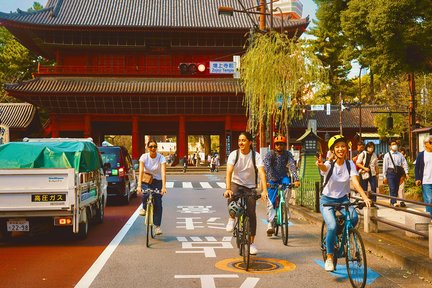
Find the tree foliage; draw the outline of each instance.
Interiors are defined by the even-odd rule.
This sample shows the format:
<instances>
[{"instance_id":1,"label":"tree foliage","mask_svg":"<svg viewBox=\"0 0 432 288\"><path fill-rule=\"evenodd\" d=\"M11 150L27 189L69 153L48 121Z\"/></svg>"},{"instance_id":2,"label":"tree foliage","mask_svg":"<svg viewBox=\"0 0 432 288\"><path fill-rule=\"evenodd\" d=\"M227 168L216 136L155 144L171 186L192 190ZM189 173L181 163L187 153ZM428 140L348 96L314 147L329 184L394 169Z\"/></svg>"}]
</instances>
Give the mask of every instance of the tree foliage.
<instances>
[{"instance_id":1,"label":"tree foliage","mask_svg":"<svg viewBox=\"0 0 432 288\"><path fill-rule=\"evenodd\" d=\"M270 123L273 115L285 128L290 119L294 118L297 105L304 103L312 90L318 94L325 88L324 82L326 73L321 61L309 50L305 46L303 41L291 39L287 35L272 31L264 34L258 33L250 34L249 45L246 52L241 59L241 80L244 88L245 96L244 100L249 118L248 126L250 130L256 131L258 123Z\"/></svg>"}]
</instances>

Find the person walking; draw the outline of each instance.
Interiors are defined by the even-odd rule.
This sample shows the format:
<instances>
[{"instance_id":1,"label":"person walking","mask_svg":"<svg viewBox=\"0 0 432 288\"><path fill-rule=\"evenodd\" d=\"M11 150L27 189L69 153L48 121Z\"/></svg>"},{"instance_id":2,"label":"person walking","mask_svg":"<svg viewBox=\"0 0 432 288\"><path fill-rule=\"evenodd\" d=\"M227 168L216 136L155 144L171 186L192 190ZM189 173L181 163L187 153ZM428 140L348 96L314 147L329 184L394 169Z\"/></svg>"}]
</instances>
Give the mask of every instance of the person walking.
<instances>
[{"instance_id":1,"label":"person walking","mask_svg":"<svg viewBox=\"0 0 432 288\"><path fill-rule=\"evenodd\" d=\"M368 142L365 151L359 154L357 159L356 164L360 169L359 174L360 172L360 185L364 191L368 191L368 184L370 184L371 190L372 193L376 193L379 174L378 157L375 152L375 144L372 142ZM376 203L376 195L372 195L371 199Z\"/></svg>"},{"instance_id":2,"label":"person walking","mask_svg":"<svg viewBox=\"0 0 432 288\"><path fill-rule=\"evenodd\" d=\"M291 152L286 150L287 144L287 139L283 136L278 136L274 138L274 150L273 150L266 154L263 161L267 179L268 187L269 185L268 191L269 199L267 203L267 218L268 222L267 231L267 236L270 237L275 233L273 221L276 215L275 204L278 191L278 187L281 183L287 185L293 182L294 187L298 187L300 184L298 175L296 169L296 163ZM291 189L287 188L285 191L285 201L288 201L291 196ZM287 171L287 166L292 178L292 180Z\"/></svg>"},{"instance_id":3,"label":"person walking","mask_svg":"<svg viewBox=\"0 0 432 288\"><path fill-rule=\"evenodd\" d=\"M159 189L160 194L154 194L154 207L153 222L155 226L155 234L158 235L162 234L161 226L163 206L162 205L162 197L167 193L166 186L166 158L161 154L157 153L157 141L150 139L147 144L148 151L150 152L142 154L139 160L139 175L137 191L141 193L147 189ZM149 196L148 193L142 193L142 208L139 212L141 216L146 216L146 211L145 209L147 200ZM143 177L144 173L148 173L152 175L152 180L148 182L143 182Z\"/></svg>"},{"instance_id":4,"label":"person walking","mask_svg":"<svg viewBox=\"0 0 432 288\"><path fill-rule=\"evenodd\" d=\"M406 177L404 176L402 176L400 180L400 183L398 191L398 198L404 199L405 185L406 181ZM400 152L408 163L408 159L407 157L406 150L404 147L400 147ZM396 203L395 206L398 207L406 207L406 204L402 201L401 200L399 204Z\"/></svg>"},{"instance_id":5,"label":"person walking","mask_svg":"<svg viewBox=\"0 0 432 288\"><path fill-rule=\"evenodd\" d=\"M260 154L252 149L253 137L249 132L241 132L238 139L238 143L239 149L231 152L227 160L226 177L226 190L223 195L226 198L228 198L228 204L235 199L241 196L253 196L251 197L246 197L247 213L249 217L250 221L251 237L250 254L254 255L258 253L258 250L254 241L255 239L257 223L256 214L256 199L253 197L256 193L257 183L259 178L262 190L261 195L261 199L267 202L268 196L266 178L262 159ZM231 215L225 228L227 232L232 232L234 228L235 218Z\"/></svg>"},{"instance_id":6,"label":"person walking","mask_svg":"<svg viewBox=\"0 0 432 288\"><path fill-rule=\"evenodd\" d=\"M390 146L390 151L384 155L383 162L383 172L384 178L383 183L389 185L390 196L397 197L402 174L401 173L403 168L403 172L404 170L406 179L409 179L408 172L408 165L406 160L404 156L398 151L398 147L397 142L393 140L390 143L389 148ZM397 200L392 198L389 205L396 206ZM401 166L402 168L397 168Z\"/></svg>"},{"instance_id":7,"label":"person walking","mask_svg":"<svg viewBox=\"0 0 432 288\"><path fill-rule=\"evenodd\" d=\"M425 150L421 152L417 155L415 166L415 184L418 186L422 185L422 191L423 199L424 203L432 204L432 135L428 135L424 140L424 144ZM426 205L426 210L432 217L432 207Z\"/></svg>"},{"instance_id":8,"label":"person walking","mask_svg":"<svg viewBox=\"0 0 432 288\"><path fill-rule=\"evenodd\" d=\"M344 203L349 202L348 196L350 192L350 180L357 192L359 192L367 207L371 207L371 201L362 188L358 180L358 174L356 166L352 160L345 160L348 153L348 145L346 139L343 135L335 135L328 140L328 148L332 151L336 158L335 162L326 161L324 163L320 154L317 158L316 164L320 170L321 174L326 178L320 200L320 210L327 227L326 244L327 258L325 262L325 271L334 271L335 268L333 262L334 245L336 237L336 221L335 208L331 206L323 206L326 204ZM358 216L354 207L350 206L349 211L354 227L358 220ZM348 213L343 208L340 213Z\"/></svg>"}]
</instances>

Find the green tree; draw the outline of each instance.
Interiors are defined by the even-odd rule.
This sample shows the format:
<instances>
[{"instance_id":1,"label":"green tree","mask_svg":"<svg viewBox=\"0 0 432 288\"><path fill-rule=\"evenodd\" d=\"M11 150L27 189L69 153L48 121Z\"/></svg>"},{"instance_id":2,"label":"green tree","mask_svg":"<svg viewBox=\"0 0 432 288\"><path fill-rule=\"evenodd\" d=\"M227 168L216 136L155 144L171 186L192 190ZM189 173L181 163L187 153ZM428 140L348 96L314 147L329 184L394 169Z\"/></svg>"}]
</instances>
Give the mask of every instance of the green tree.
<instances>
[{"instance_id":1,"label":"green tree","mask_svg":"<svg viewBox=\"0 0 432 288\"><path fill-rule=\"evenodd\" d=\"M244 100L249 118L248 126L250 130L256 131L259 123L269 123L274 115L276 121L280 123L282 127L287 127L289 120L295 117L297 105L304 103L313 90L316 95L322 95L326 87L324 83L326 77L325 70L320 61L311 50L306 49L303 41L289 38L287 34L272 31L264 34L256 33L251 35L246 53L241 57L241 78L245 94Z\"/></svg>"}]
</instances>

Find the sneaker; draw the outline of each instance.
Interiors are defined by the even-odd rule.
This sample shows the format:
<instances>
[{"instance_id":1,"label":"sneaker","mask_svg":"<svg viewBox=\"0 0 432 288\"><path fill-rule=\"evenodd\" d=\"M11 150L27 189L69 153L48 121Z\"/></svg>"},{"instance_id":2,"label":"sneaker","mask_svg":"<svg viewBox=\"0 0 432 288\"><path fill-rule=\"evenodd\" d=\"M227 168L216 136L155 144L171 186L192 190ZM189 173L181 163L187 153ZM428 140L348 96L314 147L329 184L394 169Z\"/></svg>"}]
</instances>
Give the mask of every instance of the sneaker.
<instances>
[{"instance_id":1,"label":"sneaker","mask_svg":"<svg viewBox=\"0 0 432 288\"><path fill-rule=\"evenodd\" d=\"M161 230L160 226L155 226L155 235L161 235L162 234L162 230Z\"/></svg>"},{"instance_id":2,"label":"sneaker","mask_svg":"<svg viewBox=\"0 0 432 288\"><path fill-rule=\"evenodd\" d=\"M255 244L253 242L250 246L250 249L249 254L252 255L256 255L258 253L258 249L257 249Z\"/></svg>"},{"instance_id":3,"label":"sneaker","mask_svg":"<svg viewBox=\"0 0 432 288\"><path fill-rule=\"evenodd\" d=\"M325 262L325 271L327 271L331 272L335 270L334 268L333 259L327 259Z\"/></svg>"},{"instance_id":4,"label":"sneaker","mask_svg":"<svg viewBox=\"0 0 432 288\"><path fill-rule=\"evenodd\" d=\"M270 223L272 222L268 223L267 232L267 236L270 237L273 235L275 231L274 230L272 223Z\"/></svg>"},{"instance_id":5,"label":"sneaker","mask_svg":"<svg viewBox=\"0 0 432 288\"><path fill-rule=\"evenodd\" d=\"M228 222L226 226L226 231L228 232L232 232L234 229L234 220L233 218L229 218Z\"/></svg>"},{"instance_id":6,"label":"sneaker","mask_svg":"<svg viewBox=\"0 0 432 288\"><path fill-rule=\"evenodd\" d=\"M404 202L400 202L400 207L406 207L406 204Z\"/></svg>"},{"instance_id":7,"label":"sneaker","mask_svg":"<svg viewBox=\"0 0 432 288\"><path fill-rule=\"evenodd\" d=\"M139 215L141 216L145 216L146 214L146 210L142 208L139 210Z\"/></svg>"}]
</instances>

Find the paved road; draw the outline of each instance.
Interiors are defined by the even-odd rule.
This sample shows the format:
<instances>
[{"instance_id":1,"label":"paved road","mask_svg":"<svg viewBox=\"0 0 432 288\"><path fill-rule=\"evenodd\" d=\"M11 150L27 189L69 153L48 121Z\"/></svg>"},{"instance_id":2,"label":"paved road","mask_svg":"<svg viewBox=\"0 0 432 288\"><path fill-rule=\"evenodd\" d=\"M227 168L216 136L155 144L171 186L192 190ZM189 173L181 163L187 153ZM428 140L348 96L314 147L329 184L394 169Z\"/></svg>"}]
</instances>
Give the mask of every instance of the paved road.
<instances>
[{"instance_id":1,"label":"paved road","mask_svg":"<svg viewBox=\"0 0 432 288\"><path fill-rule=\"evenodd\" d=\"M101 226L92 227L87 241L75 242L61 238L52 240L47 236L36 242L16 238L12 243L2 244L0 259L1 266L0 287L182 287L243 287L350 287L343 269L340 265L336 273L326 273L322 267L322 260L319 248L319 227L306 221L298 215L293 215L288 248L284 246L279 238L266 238L265 233L265 213L263 204L259 201L258 212L258 227L257 244L260 251L254 259L254 267L260 264L274 270L249 273L232 266L239 260L238 253L230 236L224 229L227 214L225 201L221 195L224 190L218 183L223 182L223 174L191 175L170 176L170 181L174 183L164 199L164 210L163 235L154 240L150 248L146 248L143 218L137 215L139 199L135 199L130 206L108 206L106 221ZM368 252L368 262L371 269L369 276L370 287L429 287L426 283L394 266ZM19 255L12 265L7 264L15 255ZM204 183L208 183L213 188L207 188Z\"/></svg>"}]
</instances>

